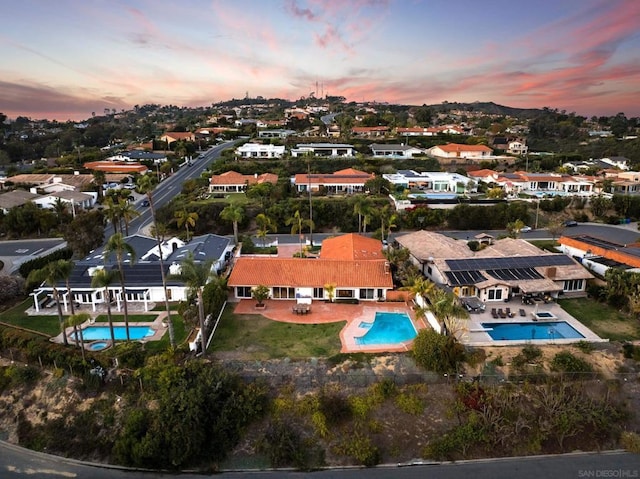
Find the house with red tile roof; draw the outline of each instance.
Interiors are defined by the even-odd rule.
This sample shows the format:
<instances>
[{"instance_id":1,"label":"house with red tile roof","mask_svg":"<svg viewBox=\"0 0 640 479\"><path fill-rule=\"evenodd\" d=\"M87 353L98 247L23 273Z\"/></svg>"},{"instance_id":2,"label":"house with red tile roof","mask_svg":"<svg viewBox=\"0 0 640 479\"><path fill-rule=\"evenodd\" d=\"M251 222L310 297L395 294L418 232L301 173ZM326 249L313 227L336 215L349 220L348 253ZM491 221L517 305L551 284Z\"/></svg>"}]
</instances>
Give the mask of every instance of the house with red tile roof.
<instances>
[{"instance_id":1,"label":"house with red tile roof","mask_svg":"<svg viewBox=\"0 0 640 479\"><path fill-rule=\"evenodd\" d=\"M173 143L179 141L195 141L196 137L194 133L188 132L166 132L160 137L160 141L165 141L169 147Z\"/></svg>"},{"instance_id":2,"label":"house with red tile roof","mask_svg":"<svg viewBox=\"0 0 640 479\"><path fill-rule=\"evenodd\" d=\"M138 173L143 174L147 172L148 170L147 166L139 163L131 162L103 161L96 161L92 162L84 163L84 168L96 171L103 171L107 173L122 173L129 174Z\"/></svg>"},{"instance_id":3,"label":"house with red tile roof","mask_svg":"<svg viewBox=\"0 0 640 479\"><path fill-rule=\"evenodd\" d=\"M268 183L275 185L278 180L278 175L270 173L266 173L259 175L244 175L232 170L219 175L213 175L210 180L209 191L211 193L219 192L230 193L242 192L246 191L247 187L257 184Z\"/></svg>"},{"instance_id":4,"label":"house with red tile roof","mask_svg":"<svg viewBox=\"0 0 640 479\"><path fill-rule=\"evenodd\" d=\"M428 150L431 155L438 158L449 159L471 159L475 160L484 159L491 156L493 152L491 148L485 145L469 145L463 144L449 143L445 145L438 145L433 147Z\"/></svg>"},{"instance_id":5,"label":"house with red tile roof","mask_svg":"<svg viewBox=\"0 0 640 479\"><path fill-rule=\"evenodd\" d=\"M329 298L329 290L333 289L332 293L334 298L373 301L386 298L386 293L394 288L389 263L385 260L348 260L332 259L328 260L305 258L275 258L251 256L244 256L237 259L228 281L236 299L250 299L254 286L263 285L269 287L271 300L294 300L298 298L310 298L314 300L324 300Z\"/></svg>"},{"instance_id":6,"label":"house with red tile roof","mask_svg":"<svg viewBox=\"0 0 640 479\"><path fill-rule=\"evenodd\" d=\"M381 241L376 239L354 233L350 233L334 237L326 238L322 243L319 258L323 260L385 260L383 253Z\"/></svg>"},{"instance_id":7,"label":"house with red tile roof","mask_svg":"<svg viewBox=\"0 0 640 479\"><path fill-rule=\"evenodd\" d=\"M294 183L298 192L317 191L324 187L329 194L347 194L360 193L364 191L364 187L366 182L374 178L374 174L365 172L351 168L347 168L330 174L316 173L304 173L296 174L294 178Z\"/></svg>"}]
</instances>

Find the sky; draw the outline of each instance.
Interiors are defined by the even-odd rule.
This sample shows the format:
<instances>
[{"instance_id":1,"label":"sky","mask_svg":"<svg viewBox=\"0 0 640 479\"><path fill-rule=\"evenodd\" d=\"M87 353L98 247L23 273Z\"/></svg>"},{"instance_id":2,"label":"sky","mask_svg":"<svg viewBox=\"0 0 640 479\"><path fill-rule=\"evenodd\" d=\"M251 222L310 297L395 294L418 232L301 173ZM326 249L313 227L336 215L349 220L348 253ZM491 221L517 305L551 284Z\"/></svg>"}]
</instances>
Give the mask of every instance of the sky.
<instances>
[{"instance_id":1,"label":"sky","mask_svg":"<svg viewBox=\"0 0 640 479\"><path fill-rule=\"evenodd\" d=\"M522 108L557 108L589 117L625 113L627 117L640 117L640 0L138 0L23 0L2 2L3 28L0 32L0 111L11 117L78 121L103 114L105 108L120 110L151 103L195 107L247 96L296 100L311 95L345 96L348 101L370 101L415 105L455 102L491 101L503 105Z\"/></svg>"}]
</instances>

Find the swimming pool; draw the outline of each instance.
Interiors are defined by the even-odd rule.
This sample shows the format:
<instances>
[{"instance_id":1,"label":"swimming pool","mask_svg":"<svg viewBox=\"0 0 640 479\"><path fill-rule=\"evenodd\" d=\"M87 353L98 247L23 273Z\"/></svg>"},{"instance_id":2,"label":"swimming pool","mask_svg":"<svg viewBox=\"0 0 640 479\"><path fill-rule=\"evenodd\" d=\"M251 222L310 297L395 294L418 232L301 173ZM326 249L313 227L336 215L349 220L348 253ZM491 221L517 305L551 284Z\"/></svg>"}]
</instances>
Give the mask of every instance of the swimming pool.
<instances>
[{"instance_id":1,"label":"swimming pool","mask_svg":"<svg viewBox=\"0 0 640 479\"><path fill-rule=\"evenodd\" d=\"M357 345L369 345L396 344L412 340L417 336L417 332L409 316L405 313L383 312L376 312L375 318L372 323L362 321L359 325L360 328L367 328L368 330L363 336L354 338Z\"/></svg>"},{"instance_id":2,"label":"swimming pool","mask_svg":"<svg viewBox=\"0 0 640 479\"><path fill-rule=\"evenodd\" d=\"M481 323L481 325L493 340L542 340L565 339L582 339L585 337L565 321L556 321L555 322L533 323L529 322L517 323Z\"/></svg>"},{"instance_id":3,"label":"swimming pool","mask_svg":"<svg viewBox=\"0 0 640 479\"><path fill-rule=\"evenodd\" d=\"M110 346L110 342L99 340L101 341L96 341L89 344L86 348L91 351L100 351L106 349Z\"/></svg>"},{"instance_id":4,"label":"swimming pool","mask_svg":"<svg viewBox=\"0 0 640 479\"><path fill-rule=\"evenodd\" d=\"M111 340L110 328L107 326L88 326L82 330L83 341L102 340ZM133 340L138 340L152 335L156 332L151 328L147 326L129 326L129 337ZM116 340L126 340L126 328L123 326L114 326L114 335Z\"/></svg>"}]
</instances>

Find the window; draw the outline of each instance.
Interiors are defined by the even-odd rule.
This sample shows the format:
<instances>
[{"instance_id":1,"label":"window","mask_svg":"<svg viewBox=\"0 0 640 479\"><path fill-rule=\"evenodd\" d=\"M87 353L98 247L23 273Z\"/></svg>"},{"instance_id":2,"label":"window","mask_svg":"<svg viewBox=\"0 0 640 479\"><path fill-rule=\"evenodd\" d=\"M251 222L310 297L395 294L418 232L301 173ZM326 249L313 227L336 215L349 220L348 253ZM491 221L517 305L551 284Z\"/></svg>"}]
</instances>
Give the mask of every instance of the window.
<instances>
[{"instance_id":1,"label":"window","mask_svg":"<svg viewBox=\"0 0 640 479\"><path fill-rule=\"evenodd\" d=\"M282 299L294 299L295 297L295 288L279 287L274 287L273 290L273 298Z\"/></svg>"},{"instance_id":2,"label":"window","mask_svg":"<svg viewBox=\"0 0 640 479\"><path fill-rule=\"evenodd\" d=\"M324 288L314 288L313 291L313 298L316 299L323 299L324 297Z\"/></svg>"},{"instance_id":3,"label":"window","mask_svg":"<svg viewBox=\"0 0 640 479\"><path fill-rule=\"evenodd\" d=\"M564 286L563 291L579 291L583 289L584 280L582 279L578 279L576 280L568 280L564 281Z\"/></svg>"},{"instance_id":4,"label":"window","mask_svg":"<svg viewBox=\"0 0 640 479\"><path fill-rule=\"evenodd\" d=\"M362 299L374 299L374 289L360 289L359 292L359 298Z\"/></svg>"},{"instance_id":5,"label":"window","mask_svg":"<svg viewBox=\"0 0 640 479\"><path fill-rule=\"evenodd\" d=\"M502 299L502 289L491 289L489 290L488 291L488 299L491 300L498 300Z\"/></svg>"},{"instance_id":6,"label":"window","mask_svg":"<svg viewBox=\"0 0 640 479\"><path fill-rule=\"evenodd\" d=\"M428 266L427 271L430 276L432 275L433 271L431 266Z\"/></svg>"},{"instance_id":7,"label":"window","mask_svg":"<svg viewBox=\"0 0 640 479\"><path fill-rule=\"evenodd\" d=\"M340 289L336 291L336 297L339 298L353 298L354 296L354 291L352 290Z\"/></svg>"},{"instance_id":8,"label":"window","mask_svg":"<svg viewBox=\"0 0 640 479\"><path fill-rule=\"evenodd\" d=\"M243 286L245 287L236 287L236 296L240 298L251 298L251 287L247 286Z\"/></svg>"}]
</instances>

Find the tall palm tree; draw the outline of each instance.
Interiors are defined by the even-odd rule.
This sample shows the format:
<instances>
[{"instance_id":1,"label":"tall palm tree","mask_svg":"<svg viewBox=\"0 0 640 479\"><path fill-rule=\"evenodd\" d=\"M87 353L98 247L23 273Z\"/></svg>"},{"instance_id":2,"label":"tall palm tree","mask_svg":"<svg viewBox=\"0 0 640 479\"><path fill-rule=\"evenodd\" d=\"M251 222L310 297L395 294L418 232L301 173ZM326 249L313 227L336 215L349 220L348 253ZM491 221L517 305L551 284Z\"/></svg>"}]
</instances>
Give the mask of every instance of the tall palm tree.
<instances>
[{"instance_id":1,"label":"tall palm tree","mask_svg":"<svg viewBox=\"0 0 640 479\"><path fill-rule=\"evenodd\" d=\"M126 296L125 279L125 275L123 263L125 255L129 257L131 266L136 260L134 249L125 241L125 239L121 233L116 233L110 237L105 247L104 254L105 261L111 254L115 254L119 272L119 277L124 308L124 313L126 336L126 340L130 342L130 337L128 319L128 304Z\"/></svg>"},{"instance_id":2,"label":"tall palm tree","mask_svg":"<svg viewBox=\"0 0 640 479\"><path fill-rule=\"evenodd\" d=\"M107 218L112 224L115 232L122 232L122 229L119 205L112 195L106 195L104 202L105 207L103 211Z\"/></svg>"},{"instance_id":3,"label":"tall palm tree","mask_svg":"<svg viewBox=\"0 0 640 479\"><path fill-rule=\"evenodd\" d=\"M369 204L369 200L364 196L360 195L356 195L354 198L354 213L358 215L358 233L362 232L363 221L363 217L365 213L368 209Z\"/></svg>"},{"instance_id":4,"label":"tall palm tree","mask_svg":"<svg viewBox=\"0 0 640 479\"><path fill-rule=\"evenodd\" d=\"M114 281L116 277L116 271L104 268L95 270L91 280L91 286L94 288L102 288L105 303L107 307L107 314L112 344L115 344L115 336L112 317L111 306L111 300L109 287Z\"/></svg>"},{"instance_id":5,"label":"tall palm tree","mask_svg":"<svg viewBox=\"0 0 640 479\"><path fill-rule=\"evenodd\" d=\"M180 273L174 277L181 280L188 286L190 295L196 293L198 304L198 314L201 333L201 345L203 357L206 353L206 343L207 341L204 322L204 313L203 290L204 286L209 282L209 280L216 276L212 268L213 261L209 260L205 262L196 262L191 252L186 259L180 263Z\"/></svg>"},{"instance_id":6,"label":"tall palm tree","mask_svg":"<svg viewBox=\"0 0 640 479\"><path fill-rule=\"evenodd\" d=\"M381 238L383 242L385 239L385 231L388 237L392 228L396 227L395 223L397 219L397 215L391 212L391 208L390 205L385 205L382 209L378 210L378 214L380 218L381 222Z\"/></svg>"},{"instance_id":7,"label":"tall palm tree","mask_svg":"<svg viewBox=\"0 0 640 479\"><path fill-rule=\"evenodd\" d=\"M47 264L42 268L31 272L26 280L29 283L43 282L51 287L54 301L56 304L58 317L61 330L63 337L64 344L68 346L68 340L65 327L59 291L56 284L64 279L64 272L59 261L54 261Z\"/></svg>"},{"instance_id":8,"label":"tall palm tree","mask_svg":"<svg viewBox=\"0 0 640 479\"><path fill-rule=\"evenodd\" d=\"M67 294L69 299L71 315L75 315L75 307L74 303L73 296L70 284L70 276L73 271L74 267L74 262L70 260L64 260L60 259L62 260L58 260L58 267L63 277L67 291Z\"/></svg>"},{"instance_id":9,"label":"tall palm tree","mask_svg":"<svg viewBox=\"0 0 640 479\"><path fill-rule=\"evenodd\" d=\"M174 326L172 321L169 300L166 274L164 266L164 260L161 247L162 243L161 236L161 228L157 221L153 196L153 191L155 187L155 181L153 175L143 175L138 182L138 187L140 191L146 195L149 202L149 206L154 224L153 233L156 239L159 255L159 261L165 301L166 315L166 320L168 327L171 347L175 349L176 345L175 333Z\"/></svg>"},{"instance_id":10,"label":"tall palm tree","mask_svg":"<svg viewBox=\"0 0 640 479\"><path fill-rule=\"evenodd\" d=\"M300 252L301 259L304 255L302 244L302 235L304 226L309 227L309 229L313 228L313 224L312 220L308 219L304 219L300 214L299 210L296 210L294 216L286 220L286 224L292 226L291 231L291 235L299 234Z\"/></svg>"},{"instance_id":11,"label":"tall palm tree","mask_svg":"<svg viewBox=\"0 0 640 479\"><path fill-rule=\"evenodd\" d=\"M469 315L468 311L463 307L457 297L452 293L439 289L434 289L430 296L431 304L431 308L435 316L443 323L446 334L453 336L463 328L458 322L461 319L467 319Z\"/></svg>"},{"instance_id":12,"label":"tall palm tree","mask_svg":"<svg viewBox=\"0 0 640 479\"><path fill-rule=\"evenodd\" d=\"M83 361L86 361L85 354L84 341L82 328L78 328L79 325L90 319L90 315L87 312L83 313L73 314L67 318L66 323L67 326L73 326L74 334L75 345L80 347ZM78 345L78 337L81 343Z\"/></svg>"},{"instance_id":13,"label":"tall palm tree","mask_svg":"<svg viewBox=\"0 0 640 479\"><path fill-rule=\"evenodd\" d=\"M141 215L133 206L128 200L121 198L118 201L118 209L119 217L124 221L125 229L125 235L128 236L129 234L128 228L130 221Z\"/></svg>"},{"instance_id":14,"label":"tall palm tree","mask_svg":"<svg viewBox=\"0 0 640 479\"><path fill-rule=\"evenodd\" d=\"M269 231L276 231L276 225L274 221L269 217L262 213L261 213L256 216L255 221L258 228L257 232L257 236L262 239L263 248L265 245L265 239Z\"/></svg>"},{"instance_id":15,"label":"tall palm tree","mask_svg":"<svg viewBox=\"0 0 640 479\"><path fill-rule=\"evenodd\" d=\"M186 236L186 241L189 242L189 231L190 233L189 226L195 229L195 225L199 217L197 213L193 212L190 213L185 210L179 211L174 214L177 220L177 224L178 228L185 226L187 235Z\"/></svg>"},{"instance_id":16,"label":"tall palm tree","mask_svg":"<svg viewBox=\"0 0 640 479\"><path fill-rule=\"evenodd\" d=\"M233 226L234 236L235 243L238 244L239 239L238 230L238 225L244 217L244 209L240 204L230 203L221 211L220 216L221 219L232 222Z\"/></svg>"}]
</instances>

